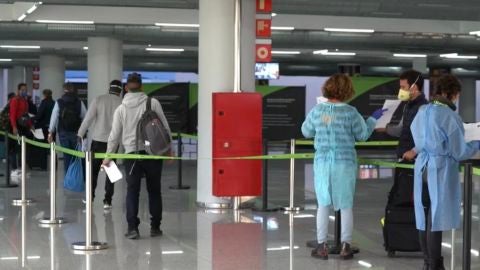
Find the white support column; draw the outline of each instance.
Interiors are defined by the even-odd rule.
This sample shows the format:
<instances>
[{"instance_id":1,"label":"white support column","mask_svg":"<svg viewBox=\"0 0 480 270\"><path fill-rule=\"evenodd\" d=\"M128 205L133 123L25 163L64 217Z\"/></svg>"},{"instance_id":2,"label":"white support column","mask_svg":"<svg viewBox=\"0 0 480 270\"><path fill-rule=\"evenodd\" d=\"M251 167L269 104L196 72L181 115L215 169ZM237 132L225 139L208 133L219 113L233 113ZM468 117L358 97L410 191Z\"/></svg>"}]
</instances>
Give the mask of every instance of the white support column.
<instances>
[{"instance_id":1,"label":"white support column","mask_svg":"<svg viewBox=\"0 0 480 270\"><path fill-rule=\"evenodd\" d=\"M56 99L60 98L63 94L63 85L65 82L65 61L64 57L55 55L41 55L40 58L40 86L39 86L41 90L46 89L51 89L53 93L53 98Z\"/></svg>"},{"instance_id":2,"label":"white support column","mask_svg":"<svg viewBox=\"0 0 480 270\"><path fill-rule=\"evenodd\" d=\"M234 87L234 0L199 0L199 21L200 25L199 40L199 91L198 114L198 131L199 135L197 181L197 203L207 207L229 202L212 195L212 93L217 92L232 92ZM241 88L250 91L254 90L254 51L255 33L254 29L255 11L255 1L249 0L242 2L242 31L243 48L241 57L243 65L242 69Z\"/></svg>"},{"instance_id":3,"label":"white support column","mask_svg":"<svg viewBox=\"0 0 480 270\"><path fill-rule=\"evenodd\" d=\"M12 92L16 92L18 84L21 83L25 83L26 78L25 77L25 67L23 66L14 66L10 69L8 69L8 93Z\"/></svg>"},{"instance_id":4,"label":"white support column","mask_svg":"<svg viewBox=\"0 0 480 270\"><path fill-rule=\"evenodd\" d=\"M467 123L471 123L476 122L476 82L475 78L460 78L462 86L462 91L460 95L459 106L458 112L461 116L463 121Z\"/></svg>"},{"instance_id":5,"label":"white support column","mask_svg":"<svg viewBox=\"0 0 480 270\"><path fill-rule=\"evenodd\" d=\"M122 47L123 45L122 41L113 38L103 37L90 37L88 40L88 102L90 103L97 96L107 93L111 81L115 79L122 80L123 66L123 51Z\"/></svg>"},{"instance_id":6,"label":"white support column","mask_svg":"<svg viewBox=\"0 0 480 270\"><path fill-rule=\"evenodd\" d=\"M8 86L8 73L7 69L1 69L0 67L0 108L2 108L6 105L7 97L9 91Z\"/></svg>"}]
</instances>

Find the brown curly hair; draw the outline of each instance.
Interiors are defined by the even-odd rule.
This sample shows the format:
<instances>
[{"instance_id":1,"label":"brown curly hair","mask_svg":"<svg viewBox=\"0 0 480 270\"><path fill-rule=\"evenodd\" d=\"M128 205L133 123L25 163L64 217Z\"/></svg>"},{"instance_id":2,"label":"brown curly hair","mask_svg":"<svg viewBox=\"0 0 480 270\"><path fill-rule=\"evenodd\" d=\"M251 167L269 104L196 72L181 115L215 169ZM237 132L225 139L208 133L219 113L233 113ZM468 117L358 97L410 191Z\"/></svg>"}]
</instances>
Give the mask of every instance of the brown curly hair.
<instances>
[{"instance_id":1,"label":"brown curly hair","mask_svg":"<svg viewBox=\"0 0 480 270\"><path fill-rule=\"evenodd\" d=\"M449 74L445 75L444 75L439 78L436 84L437 88L436 90L436 94L440 96L445 95L448 99L452 100L457 94L461 92L462 88L461 84L457 77L453 75Z\"/></svg>"},{"instance_id":2,"label":"brown curly hair","mask_svg":"<svg viewBox=\"0 0 480 270\"><path fill-rule=\"evenodd\" d=\"M342 74L335 74L328 79L325 83L322 89L323 94L325 98L332 99L336 99L343 102L348 100L352 98L355 93L352 81L348 75Z\"/></svg>"}]
</instances>

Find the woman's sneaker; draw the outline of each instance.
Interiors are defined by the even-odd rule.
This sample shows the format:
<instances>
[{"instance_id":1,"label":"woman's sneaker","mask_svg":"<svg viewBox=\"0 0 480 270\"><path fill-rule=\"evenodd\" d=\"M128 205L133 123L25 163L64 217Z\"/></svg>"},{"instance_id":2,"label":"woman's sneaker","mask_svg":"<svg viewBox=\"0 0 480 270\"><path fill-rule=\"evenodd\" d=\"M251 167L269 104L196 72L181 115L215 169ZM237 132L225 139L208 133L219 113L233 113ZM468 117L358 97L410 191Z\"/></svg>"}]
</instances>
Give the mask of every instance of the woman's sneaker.
<instances>
[{"instance_id":1,"label":"woman's sneaker","mask_svg":"<svg viewBox=\"0 0 480 270\"><path fill-rule=\"evenodd\" d=\"M345 242L343 243L342 244L342 248L340 254L340 258L344 260L348 260L353 259L354 255L350 245L350 244Z\"/></svg>"},{"instance_id":2,"label":"woman's sneaker","mask_svg":"<svg viewBox=\"0 0 480 270\"><path fill-rule=\"evenodd\" d=\"M313 251L312 249L311 255L312 257L324 260L328 260L328 256L329 252L328 245L325 243L320 243L322 244L318 244L316 248Z\"/></svg>"}]
</instances>

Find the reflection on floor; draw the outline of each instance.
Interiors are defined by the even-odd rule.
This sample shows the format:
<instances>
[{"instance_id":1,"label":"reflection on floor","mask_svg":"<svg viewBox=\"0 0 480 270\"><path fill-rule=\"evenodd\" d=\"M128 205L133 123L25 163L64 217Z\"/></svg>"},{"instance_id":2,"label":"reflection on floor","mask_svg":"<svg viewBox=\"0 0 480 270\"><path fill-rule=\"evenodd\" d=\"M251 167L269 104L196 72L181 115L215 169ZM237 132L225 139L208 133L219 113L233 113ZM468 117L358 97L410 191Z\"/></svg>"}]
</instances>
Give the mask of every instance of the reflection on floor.
<instances>
[{"instance_id":1,"label":"reflection on floor","mask_svg":"<svg viewBox=\"0 0 480 270\"><path fill-rule=\"evenodd\" d=\"M196 170L194 162L185 164L184 183L193 186L189 191L173 191L167 188L176 182L175 165L166 165L163 176L164 218L162 226L165 235L160 238L149 238L149 218L145 188L142 189L140 215L142 222L140 227L141 239L136 241L125 239L123 235L126 228L124 213L125 182L117 183L112 210L106 213L101 204L103 197L103 180L100 182L94 207L93 240L106 241L110 249L91 255L75 255L70 248L71 243L84 239L85 217L82 195L64 191L60 180L58 186L58 214L69 222L61 227L41 228L38 221L49 214L48 172L33 171L27 185L27 196L37 201L29 207L16 207L11 205L11 200L19 196L21 189L0 189L0 269L35 269L77 270L82 269L189 269L210 270L243 269L247 270L266 269L397 269L406 270L421 269L422 261L419 253L404 253L395 258L388 258L382 246L383 242L380 219L383 215L387 195L392 179L359 180L356 194L354 243L362 250L352 261L340 261L333 255L329 261L320 261L310 257L310 249L305 246L306 241L315 239L315 201L311 191L311 182L308 165L299 160L296 175L296 200L298 204L305 205L307 210L291 215L280 212L266 213L244 210L240 216L240 223L235 223L232 211L206 210L196 209L195 176ZM288 201L288 161L276 161L269 164L270 200L272 204L285 205ZM478 251L480 243L478 212L480 181L476 178L474 196L474 220L472 269L480 269L480 263ZM462 232L457 230L454 246L457 270L461 265ZM450 266L452 247L451 233L444 233L444 252L446 265Z\"/></svg>"}]
</instances>

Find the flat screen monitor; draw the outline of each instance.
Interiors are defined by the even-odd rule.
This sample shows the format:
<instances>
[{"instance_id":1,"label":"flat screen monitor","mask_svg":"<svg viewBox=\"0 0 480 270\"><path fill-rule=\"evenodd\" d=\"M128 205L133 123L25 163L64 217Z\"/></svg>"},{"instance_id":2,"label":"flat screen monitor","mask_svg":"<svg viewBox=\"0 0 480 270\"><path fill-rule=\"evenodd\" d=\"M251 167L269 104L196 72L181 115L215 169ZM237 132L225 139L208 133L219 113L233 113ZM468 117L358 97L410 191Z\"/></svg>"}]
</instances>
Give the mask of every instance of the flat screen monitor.
<instances>
[{"instance_id":1,"label":"flat screen monitor","mask_svg":"<svg viewBox=\"0 0 480 270\"><path fill-rule=\"evenodd\" d=\"M265 80L278 79L279 77L279 63L256 63L255 69L255 73L256 79L261 80Z\"/></svg>"}]
</instances>

